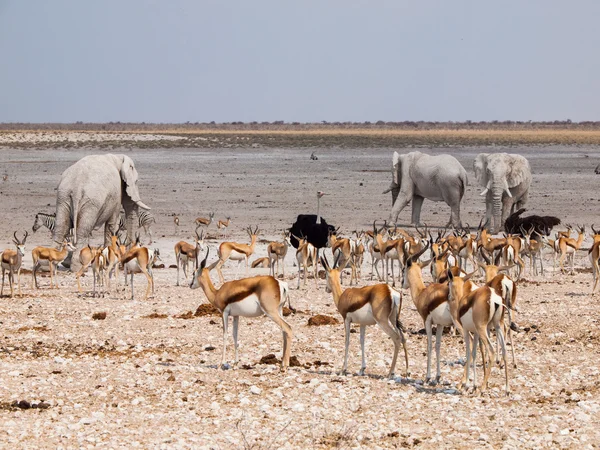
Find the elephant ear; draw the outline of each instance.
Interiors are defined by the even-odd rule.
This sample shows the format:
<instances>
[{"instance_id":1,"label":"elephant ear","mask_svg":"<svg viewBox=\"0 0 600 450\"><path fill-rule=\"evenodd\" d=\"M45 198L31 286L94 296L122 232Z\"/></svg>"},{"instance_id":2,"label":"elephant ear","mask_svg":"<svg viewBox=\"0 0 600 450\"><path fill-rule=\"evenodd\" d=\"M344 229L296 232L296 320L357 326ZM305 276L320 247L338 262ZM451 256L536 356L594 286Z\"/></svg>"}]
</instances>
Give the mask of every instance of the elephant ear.
<instances>
[{"instance_id":1,"label":"elephant ear","mask_svg":"<svg viewBox=\"0 0 600 450\"><path fill-rule=\"evenodd\" d=\"M140 207L144 209L150 210L150 208L142 202L139 193L137 185L138 174L133 162L128 156L123 155L123 162L120 170L120 174L122 179L125 184L126 192L129 196L133 202L134 202Z\"/></svg>"},{"instance_id":2,"label":"elephant ear","mask_svg":"<svg viewBox=\"0 0 600 450\"><path fill-rule=\"evenodd\" d=\"M395 151L393 155L392 164L392 168L393 184L398 185L399 179L399 172L401 169L401 158L398 152Z\"/></svg>"},{"instance_id":3,"label":"elephant ear","mask_svg":"<svg viewBox=\"0 0 600 450\"><path fill-rule=\"evenodd\" d=\"M474 173L476 178L480 185L485 187L488 183L487 170L487 157L490 155L486 153L480 153L476 158L473 164Z\"/></svg>"},{"instance_id":4,"label":"elephant ear","mask_svg":"<svg viewBox=\"0 0 600 450\"><path fill-rule=\"evenodd\" d=\"M511 155L512 157L509 163L509 170L507 174L507 183L510 188L518 186L519 184L527 182L531 177L531 170L527 159L520 155Z\"/></svg>"}]
</instances>

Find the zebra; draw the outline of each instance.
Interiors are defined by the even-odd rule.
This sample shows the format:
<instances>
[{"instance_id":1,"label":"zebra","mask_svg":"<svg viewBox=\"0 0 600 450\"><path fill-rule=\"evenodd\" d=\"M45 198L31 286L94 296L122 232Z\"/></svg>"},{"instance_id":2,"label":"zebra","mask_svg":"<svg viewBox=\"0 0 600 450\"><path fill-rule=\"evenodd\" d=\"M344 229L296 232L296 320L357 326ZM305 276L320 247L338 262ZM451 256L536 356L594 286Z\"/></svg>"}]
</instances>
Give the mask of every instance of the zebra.
<instances>
[{"instance_id":1,"label":"zebra","mask_svg":"<svg viewBox=\"0 0 600 450\"><path fill-rule=\"evenodd\" d=\"M152 244L153 240L152 235L151 225L156 222L155 217L149 211L142 209L138 209L137 216L138 214L138 228L143 228L145 233L149 236L150 241L149 241L148 245ZM119 229L126 229L126 223L125 212L121 211L119 223Z\"/></svg>"},{"instance_id":2,"label":"zebra","mask_svg":"<svg viewBox=\"0 0 600 450\"><path fill-rule=\"evenodd\" d=\"M56 217L54 213L50 214L39 212L35 215L35 219L32 230L35 234L40 227L44 226L52 232L54 231L56 221Z\"/></svg>"}]
</instances>

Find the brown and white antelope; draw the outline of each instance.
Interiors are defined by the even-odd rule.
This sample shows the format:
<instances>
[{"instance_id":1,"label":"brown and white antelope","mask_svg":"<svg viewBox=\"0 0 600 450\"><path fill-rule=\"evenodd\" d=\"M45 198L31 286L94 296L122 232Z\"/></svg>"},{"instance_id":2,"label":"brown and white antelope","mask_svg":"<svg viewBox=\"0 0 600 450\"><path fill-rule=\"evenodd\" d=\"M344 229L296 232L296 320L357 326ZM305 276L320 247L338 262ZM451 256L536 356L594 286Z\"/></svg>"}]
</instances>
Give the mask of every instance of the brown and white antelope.
<instances>
[{"instance_id":1,"label":"brown and white antelope","mask_svg":"<svg viewBox=\"0 0 600 450\"><path fill-rule=\"evenodd\" d=\"M206 256L202 261L199 268L194 272L193 279L190 284L190 289L202 288L209 302L221 312L223 324L223 342L221 360L221 367L226 368L225 361L229 316L233 316L233 333L235 354L234 359L234 367L238 361L238 335L239 317L258 317L266 314L283 332L283 353L281 370L286 371L289 364L291 351L292 327L283 319L282 310L288 295L288 286L286 282L277 280L270 276L259 276L226 282L221 285L220 289L215 288L210 278L210 268L205 267L209 252L207 248Z\"/></svg>"},{"instance_id":2,"label":"brown and white antelope","mask_svg":"<svg viewBox=\"0 0 600 450\"><path fill-rule=\"evenodd\" d=\"M338 259L338 266L340 270L340 283L342 280L343 274L343 270L349 266L351 269L350 284L351 286L354 279L358 285L357 272L354 256L355 252L356 242L348 238L341 238L337 237L337 230L330 235L330 244L333 257Z\"/></svg>"},{"instance_id":3,"label":"brown and white antelope","mask_svg":"<svg viewBox=\"0 0 600 450\"><path fill-rule=\"evenodd\" d=\"M298 274L297 289L300 289L300 283L301 271L303 271L303 285L306 286L306 281L309 267L313 266L313 273L315 281L315 286L317 283L317 277L318 277L316 265L316 256L317 252L315 247L311 244L308 241L305 237L298 237L294 236L298 242L298 247L296 251L296 259L298 267Z\"/></svg>"},{"instance_id":4,"label":"brown and white antelope","mask_svg":"<svg viewBox=\"0 0 600 450\"><path fill-rule=\"evenodd\" d=\"M406 264L403 287L410 290L411 296L416 308L424 323L427 335L427 366L426 383L431 381L432 328L436 324L436 350L437 368L435 382L439 382L441 376L440 361L440 351L443 328L452 326L453 322L448 305L448 283L433 283L426 287L423 281L421 269L430 263L428 262L418 262L418 258L429 248L429 242L427 245L419 252L409 257Z\"/></svg>"},{"instance_id":5,"label":"brown and white antelope","mask_svg":"<svg viewBox=\"0 0 600 450\"><path fill-rule=\"evenodd\" d=\"M543 250L547 236L540 235L540 240L531 239L531 236L536 228L532 226L529 230L525 230L522 226L521 229L522 234L524 237L525 241L523 254L528 256L530 260L530 274L538 275L537 262L539 259L541 275L544 276L543 259Z\"/></svg>"},{"instance_id":6,"label":"brown and white antelope","mask_svg":"<svg viewBox=\"0 0 600 450\"><path fill-rule=\"evenodd\" d=\"M366 368L365 345L365 335L366 327L370 325L378 325L392 340L394 344L394 351L388 378L393 379L398 354L401 343L404 349L406 367L404 377L408 375L408 355L406 345L406 340L402 332L399 319L402 303L402 294L385 284L380 284L358 288L349 288L343 291L341 285L341 271L337 265L341 257L339 253L332 268L325 257L320 258L327 275L327 282L326 291L332 293L334 302L344 321L345 333L345 343L344 360L341 374L346 374L347 370L351 323L357 323L360 327L360 339L362 359L359 375L363 376Z\"/></svg>"},{"instance_id":7,"label":"brown and white antelope","mask_svg":"<svg viewBox=\"0 0 600 450\"><path fill-rule=\"evenodd\" d=\"M270 242L267 248L267 253L269 260L270 275L276 277L279 273L279 265L281 259L282 271L284 279L285 277L285 257L287 254L288 249L290 245L290 236L289 231L284 231L283 236L283 242ZM277 265L277 269L275 271L275 264Z\"/></svg>"},{"instance_id":8,"label":"brown and white antelope","mask_svg":"<svg viewBox=\"0 0 600 450\"><path fill-rule=\"evenodd\" d=\"M180 220L178 216L174 216L173 220L174 226L174 234L177 235L178 229L180 225Z\"/></svg>"},{"instance_id":9,"label":"brown and white antelope","mask_svg":"<svg viewBox=\"0 0 600 450\"><path fill-rule=\"evenodd\" d=\"M76 274L77 285L79 294L82 292L80 281L80 277L86 272L90 265L92 265L93 273L93 291L95 297L96 289L97 275L99 275L101 271L101 265L104 264L104 270L107 270L108 264L104 250L102 247L93 247L89 245L80 250L79 257L81 267ZM103 282L98 279L99 284ZM100 257L97 255L103 255Z\"/></svg>"},{"instance_id":10,"label":"brown and white antelope","mask_svg":"<svg viewBox=\"0 0 600 450\"><path fill-rule=\"evenodd\" d=\"M130 274L131 296L131 300L134 300L134 289L133 276L137 273L143 273L147 279L147 286L145 296L146 301L149 297L151 291L154 295L154 281L152 268L155 263L160 260L160 254L159 249L156 248L152 250L146 247L141 247L134 245L121 259L125 280L125 284L127 284L127 275Z\"/></svg>"},{"instance_id":11,"label":"brown and white antelope","mask_svg":"<svg viewBox=\"0 0 600 450\"><path fill-rule=\"evenodd\" d=\"M454 277L450 271L448 275L449 283L449 305L452 317L456 327L463 334L466 350L466 363L462 379L459 388L464 390L467 386L469 378L469 372L471 365L475 366L477 346L481 338L483 343L482 350L484 362L484 377L481 387L482 392L486 389L491 371L493 348L488 332L490 325L494 328L502 351L505 373L505 394L509 394L508 369L505 340L502 323L504 308L501 292L494 287L487 285L470 292L464 289L464 280L459 277ZM473 378L476 385L476 371ZM473 340L469 334L473 332Z\"/></svg>"},{"instance_id":12,"label":"brown and white antelope","mask_svg":"<svg viewBox=\"0 0 600 450\"><path fill-rule=\"evenodd\" d=\"M507 332L511 349L513 368L517 367L512 336L512 331L518 331L518 327L514 313L516 313L517 291L517 286L515 281L508 275L500 272L507 272L513 266L500 266L492 264L485 250L481 248L481 254L486 263L484 264L477 262L480 268L484 270L486 284L496 289L500 294L503 300L503 303L508 313L509 325ZM496 361L499 362L499 355L500 351L499 342L497 339L496 354Z\"/></svg>"},{"instance_id":13,"label":"brown and white antelope","mask_svg":"<svg viewBox=\"0 0 600 450\"><path fill-rule=\"evenodd\" d=\"M222 237L224 235L224 231L228 228L231 222L231 220L230 216L227 216L225 221L221 220L220 219L217 223L217 227L220 232Z\"/></svg>"},{"instance_id":14,"label":"brown and white antelope","mask_svg":"<svg viewBox=\"0 0 600 450\"><path fill-rule=\"evenodd\" d=\"M38 290L38 284L36 276L36 272L41 266L43 260L48 261L50 272L50 288L59 288L57 277L58 266L67 256L69 251L73 251L76 249L69 240L65 239L60 249L39 246L34 248L32 251L33 266L32 267L32 285Z\"/></svg>"},{"instance_id":15,"label":"brown and white antelope","mask_svg":"<svg viewBox=\"0 0 600 450\"><path fill-rule=\"evenodd\" d=\"M600 276L600 230L596 230L592 224L593 239L593 243L588 253L590 260L592 268L593 278L592 295L595 294Z\"/></svg>"},{"instance_id":16,"label":"brown and white antelope","mask_svg":"<svg viewBox=\"0 0 600 450\"><path fill-rule=\"evenodd\" d=\"M193 264L193 270L197 269L198 265L198 258L200 254L204 249L205 244L204 241L204 232L198 233L198 226L195 231L194 230L195 236L194 244L190 244L184 241L180 241L175 244L174 249L177 266L177 281L176 285L180 286L180 268L182 268L186 281L188 277L187 270L189 261L191 260Z\"/></svg>"},{"instance_id":17,"label":"brown and white antelope","mask_svg":"<svg viewBox=\"0 0 600 450\"><path fill-rule=\"evenodd\" d=\"M561 272L565 273L564 265L564 261L567 257L567 264L570 259L571 265L571 274L574 274L574 258L577 250L579 250L583 242L585 235L585 226L581 226L583 227L578 227L578 237L576 241L574 238L570 238L561 237L558 239L557 244L560 254L559 263Z\"/></svg>"},{"instance_id":18,"label":"brown and white antelope","mask_svg":"<svg viewBox=\"0 0 600 450\"><path fill-rule=\"evenodd\" d=\"M8 249L3 251L1 256L2 278L2 286L0 290L0 296L3 295L3 291L6 271L8 274L9 282L11 293L11 298L14 298L14 274L17 273L17 281L18 295L22 296L21 290L20 277L22 263L22 259L25 254L25 245L28 234L26 230L22 240L18 240L15 230L13 242L16 246L16 250Z\"/></svg>"},{"instance_id":19,"label":"brown and white antelope","mask_svg":"<svg viewBox=\"0 0 600 450\"><path fill-rule=\"evenodd\" d=\"M250 238L251 242L250 244L244 244L233 242L224 242L219 245L218 252L219 260L216 265L216 269L221 283L224 282L224 278L221 269L225 262L229 259L234 261L238 261L238 266L236 278L239 276L239 270L241 262L245 260L246 270L246 276L248 276L249 265L248 264L249 258L254 252L254 251L259 230L257 226L253 231L250 226L246 230Z\"/></svg>"},{"instance_id":20,"label":"brown and white antelope","mask_svg":"<svg viewBox=\"0 0 600 450\"><path fill-rule=\"evenodd\" d=\"M106 278L109 289L110 289L110 276L114 273L116 285L117 289L119 285L119 267L121 263L121 257L125 254L127 250L120 240L119 235L122 228L120 226L115 233L111 230L109 230L111 237L111 244L102 250L104 262L107 265L106 270Z\"/></svg>"},{"instance_id":21,"label":"brown and white antelope","mask_svg":"<svg viewBox=\"0 0 600 450\"><path fill-rule=\"evenodd\" d=\"M208 218L202 217L197 217L195 221L196 227L198 227L202 226L207 227L212 223L214 216L214 212L210 212Z\"/></svg>"}]
</instances>

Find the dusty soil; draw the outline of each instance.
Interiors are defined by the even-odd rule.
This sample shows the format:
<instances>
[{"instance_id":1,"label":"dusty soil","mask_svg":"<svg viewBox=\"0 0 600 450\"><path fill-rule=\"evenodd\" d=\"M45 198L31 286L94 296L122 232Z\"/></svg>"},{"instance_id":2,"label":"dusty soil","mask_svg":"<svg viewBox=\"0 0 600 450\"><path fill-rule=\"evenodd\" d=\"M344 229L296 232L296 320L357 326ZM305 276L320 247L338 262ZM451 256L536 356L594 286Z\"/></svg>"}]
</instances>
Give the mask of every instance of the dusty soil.
<instances>
[{"instance_id":1,"label":"dusty soil","mask_svg":"<svg viewBox=\"0 0 600 450\"><path fill-rule=\"evenodd\" d=\"M41 290L32 291L30 275L22 276L23 297L2 297L0 315L3 337L0 347L0 443L11 448L101 447L186 448L375 448L422 447L597 448L600 444L600 389L598 312L590 293L591 276L585 250L576 254L577 275L553 276L551 256L546 256L546 276L530 276L519 284L520 331L514 338L518 368L510 370L512 394L503 396L503 371L493 367L490 390L482 396L462 395L454 389L461 376L464 347L460 338L445 334L442 343L442 386L424 386L426 338L418 332L424 327L406 291L401 321L407 328L410 374L404 379L400 363L394 381L384 379L391 360L391 344L375 326L367 331L367 377L356 376L360 365L358 334L351 335L350 376L337 376L343 357L343 325L309 326L308 319L318 314L340 318L322 280L316 289L312 279L297 291L292 250L285 261L294 312L286 318L295 330L292 351L297 363L283 375L274 364L281 356L281 332L266 318L240 319L240 363L236 370L218 369L222 339L221 319L205 309L193 314L206 299L201 291L176 286L173 246L180 239L191 240L193 219L214 209L217 220L231 214L230 238L246 243L245 226L258 225L263 230L255 257L264 256L269 239L278 239L299 213L313 213L316 207L315 190L323 190L322 214L345 233L368 227L373 220L388 218L391 198L380 194L390 182L391 149L317 149L318 161L308 160L313 148L183 149L126 149L139 170L142 199L152 207L158 221L153 231L166 268L155 270L156 294L144 301L145 279L135 276L135 300L116 290L98 298L77 294L73 274L59 272L61 290L48 290L49 278L41 278ZM564 223L589 225L597 220L600 177L592 173L600 158L600 147L550 147L509 148L528 157L534 173L529 206L532 212L561 216ZM1 245L10 249L13 231L31 230L36 211L53 212L55 189L62 171L84 155L106 150L92 149L7 149L0 151L0 197L4 218L0 225ZM429 149L430 153L451 152L466 166L471 182L463 201L462 220L476 226L485 209L471 167L477 152L507 150L498 148ZM432 225L443 225L449 218L449 207L425 201L422 218ZM44 228L27 239L27 249L50 243L50 234ZM370 263L366 257L362 283L369 284ZM231 280L238 270L229 263L224 275ZM212 262L219 240L209 240ZM182 225L175 230L172 214L180 215ZM233 359L232 340L229 336L228 361ZM410 209L400 214L403 222L410 218ZM23 267L32 267L29 251ZM269 269L253 269L252 273L265 274ZM218 234L214 224L208 229L211 235ZM91 276L82 281L90 290Z\"/></svg>"}]
</instances>

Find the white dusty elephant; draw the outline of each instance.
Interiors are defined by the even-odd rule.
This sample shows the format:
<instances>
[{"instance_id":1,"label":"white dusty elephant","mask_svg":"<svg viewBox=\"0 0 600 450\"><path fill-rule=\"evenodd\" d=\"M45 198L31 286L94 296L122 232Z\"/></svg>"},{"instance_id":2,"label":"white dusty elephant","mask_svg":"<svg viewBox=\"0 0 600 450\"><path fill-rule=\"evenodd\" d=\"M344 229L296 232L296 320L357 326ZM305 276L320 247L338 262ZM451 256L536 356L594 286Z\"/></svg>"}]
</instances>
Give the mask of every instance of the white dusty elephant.
<instances>
[{"instance_id":1,"label":"white dusty elephant","mask_svg":"<svg viewBox=\"0 0 600 450\"><path fill-rule=\"evenodd\" d=\"M531 171L529 163L525 157L516 154L498 153L481 153L476 157L473 166L476 177L481 186L485 188L480 195L486 195L486 219L485 226L497 232L503 227L506 219L514 210L523 208L527 202L529 189L531 182ZM491 228L493 215L493 228Z\"/></svg>"},{"instance_id":2,"label":"white dusty elephant","mask_svg":"<svg viewBox=\"0 0 600 450\"><path fill-rule=\"evenodd\" d=\"M396 223L400 213L412 199L412 224L419 224L421 208L425 198L436 202L443 201L451 207L451 214L449 224L459 227L461 226L460 211L460 204L468 182L466 171L456 158L450 155L441 155L433 156L416 151L402 155L393 152L392 181L390 188L383 193L392 192L393 205L389 222Z\"/></svg>"},{"instance_id":3,"label":"white dusty elephant","mask_svg":"<svg viewBox=\"0 0 600 450\"><path fill-rule=\"evenodd\" d=\"M68 168L63 173L57 190L56 221L53 238L57 246L61 244L71 227L73 228L74 240L77 249L74 255L79 255L79 250L87 245L93 229L104 226L104 245L109 245L111 230L118 229L121 207L126 212L125 224L128 238L132 240L133 221L138 219L138 208L151 209L141 201L137 185L138 173L131 158L125 155L106 154L86 156ZM79 265L79 258L75 256L72 260L71 270L76 270Z\"/></svg>"}]
</instances>

